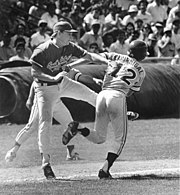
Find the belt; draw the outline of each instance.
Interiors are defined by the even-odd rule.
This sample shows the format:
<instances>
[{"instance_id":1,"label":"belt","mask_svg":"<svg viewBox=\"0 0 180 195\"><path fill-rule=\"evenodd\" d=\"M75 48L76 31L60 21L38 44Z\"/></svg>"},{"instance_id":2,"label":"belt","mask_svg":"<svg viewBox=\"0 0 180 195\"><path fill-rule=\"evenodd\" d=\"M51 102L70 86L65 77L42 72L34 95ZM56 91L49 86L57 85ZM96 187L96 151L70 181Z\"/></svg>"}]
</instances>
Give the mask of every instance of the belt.
<instances>
[{"instance_id":1,"label":"belt","mask_svg":"<svg viewBox=\"0 0 180 195\"><path fill-rule=\"evenodd\" d=\"M62 79L59 80L58 82L45 82L38 80L40 81L36 82L42 86L49 86L56 85L60 83L61 83L62 80L63 80L63 76Z\"/></svg>"}]
</instances>

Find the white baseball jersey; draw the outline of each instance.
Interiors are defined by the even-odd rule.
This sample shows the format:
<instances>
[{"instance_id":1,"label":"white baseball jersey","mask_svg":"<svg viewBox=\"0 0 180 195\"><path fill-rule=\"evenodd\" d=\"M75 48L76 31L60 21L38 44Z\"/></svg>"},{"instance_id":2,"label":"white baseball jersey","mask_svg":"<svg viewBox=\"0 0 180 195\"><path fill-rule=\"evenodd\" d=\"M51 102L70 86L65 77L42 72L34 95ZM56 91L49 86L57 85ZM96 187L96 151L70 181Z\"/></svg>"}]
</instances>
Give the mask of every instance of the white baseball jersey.
<instances>
[{"instance_id":1,"label":"white baseball jersey","mask_svg":"<svg viewBox=\"0 0 180 195\"><path fill-rule=\"evenodd\" d=\"M103 81L103 85L102 88L105 89L112 89L117 90L123 92L126 96L129 91L130 90L137 91L135 92L139 91L145 76L145 71L143 67L133 58L129 57L130 56L120 54L112 53L104 53L103 55L108 59L122 64L122 65L115 75L116 76L112 76L106 73ZM113 66L111 63L109 66Z\"/></svg>"}]
</instances>

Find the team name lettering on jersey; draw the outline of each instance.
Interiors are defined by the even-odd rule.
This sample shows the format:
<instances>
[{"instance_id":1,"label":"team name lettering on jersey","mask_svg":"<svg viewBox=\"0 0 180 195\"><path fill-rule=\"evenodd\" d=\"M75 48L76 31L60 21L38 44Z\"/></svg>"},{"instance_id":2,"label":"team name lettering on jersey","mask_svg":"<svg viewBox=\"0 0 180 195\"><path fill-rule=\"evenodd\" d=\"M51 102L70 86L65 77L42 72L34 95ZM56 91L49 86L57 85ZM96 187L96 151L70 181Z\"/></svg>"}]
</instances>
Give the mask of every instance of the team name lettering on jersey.
<instances>
[{"instance_id":1,"label":"team name lettering on jersey","mask_svg":"<svg viewBox=\"0 0 180 195\"><path fill-rule=\"evenodd\" d=\"M51 72L57 71L61 69L62 67L62 66L66 65L68 61L69 61L72 56L73 55L68 55L70 56L62 56L59 61L58 59L54 62L50 61L47 66L48 69L52 71Z\"/></svg>"}]
</instances>

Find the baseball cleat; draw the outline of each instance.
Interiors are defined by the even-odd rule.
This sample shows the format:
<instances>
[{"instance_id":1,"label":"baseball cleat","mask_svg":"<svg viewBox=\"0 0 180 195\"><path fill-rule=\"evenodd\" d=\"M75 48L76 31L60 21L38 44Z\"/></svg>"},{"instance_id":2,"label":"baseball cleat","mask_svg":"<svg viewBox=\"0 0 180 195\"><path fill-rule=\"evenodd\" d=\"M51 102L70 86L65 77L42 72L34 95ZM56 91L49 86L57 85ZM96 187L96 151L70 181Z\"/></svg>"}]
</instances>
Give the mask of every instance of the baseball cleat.
<instances>
[{"instance_id":1,"label":"baseball cleat","mask_svg":"<svg viewBox=\"0 0 180 195\"><path fill-rule=\"evenodd\" d=\"M64 145L67 145L72 138L77 134L78 130L77 128L78 128L79 123L75 121L71 122L70 122L66 131L63 133L62 142Z\"/></svg>"},{"instance_id":2,"label":"baseball cleat","mask_svg":"<svg viewBox=\"0 0 180 195\"><path fill-rule=\"evenodd\" d=\"M11 162L16 158L16 154L12 149L10 150L6 153L5 160L7 163L10 162Z\"/></svg>"},{"instance_id":3,"label":"baseball cleat","mask_svg":"<svg viewBox=\"0 0 180 195\"><path fill-rule=\"evenodd\" d=\"M49 163L43 167L44 174L47 180L56 179L55 175L50 165L50 163Z\"/></svg>"},{"instance_id":4,"label":"baseball cleat","mask_svg":"<svg viewBox=\"0 0 180 195\"><path fill-rule=\"evenodd\" d=\"M102 169L100 169L98 175L99 178L102 179L112 179L112 177L110 173L108 172L110 171L106 172Z\"/></svg>"},{"instance_id":5,"label":"baseball cleat","mask_svg":"<svg viewBox=\"0 0 180 195\"><path fill-rule=\"evenodd\" d=\"M140 115L136 112L129 111L127 112L128 120L129 120L133 121L137 119L139 116Z\"/></svg>"}]
</instances>

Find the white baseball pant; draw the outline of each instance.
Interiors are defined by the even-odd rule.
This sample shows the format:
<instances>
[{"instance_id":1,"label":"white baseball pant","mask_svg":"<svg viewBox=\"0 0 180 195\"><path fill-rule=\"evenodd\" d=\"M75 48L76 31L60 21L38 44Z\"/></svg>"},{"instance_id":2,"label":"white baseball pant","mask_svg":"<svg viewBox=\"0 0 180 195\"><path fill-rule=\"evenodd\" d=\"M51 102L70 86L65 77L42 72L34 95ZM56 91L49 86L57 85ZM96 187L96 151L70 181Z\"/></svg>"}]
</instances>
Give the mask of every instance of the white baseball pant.
<instances>
[{"instance_id":1,"label":"white baseball pant","mask_svg":"<svg viewBox=\"0 0 180 195\"><path fill-rule=\"evenodd\" d=\"M36 96L34 96L34 101L33 106L32 106L30 115L29 120L25 127L22 129L20 131L17 135L15 139L15 141L21 145L23 143L30 137L33 132L38 130L39 124L39 118L38 109L37 105ZM70 122L73 120L69 111L60 99L56 102L56 105L53 113L53 117L54 117L56 121L60 123L63 129L65 129L69 123ZM61 113L60 115L59 111L60 109Z\"/></svg>"},{"instance_id":2,"label":"white baseball pant","mask_svg":"<svg viewBox=\"0 0 180 195\"><path fill-rule=\"evenodd\" d=\"M115 139L111 142L111 147L112 147L109 152L115 153L119 156L124 146L126 140L127 132L127 111L126 98L125 94L119 91L115 90L104 90L99 93L97 97L96 108L96 117L93 131L90 131L90 133L86 138L90 141L94 143L100 144L105 142L106 141L108 125L111 121L112 128L114 132Z\"/></svg>"},{"instance_id":3,"label":"white baseball pant","mask_svg":"<svg viewBox=\"0 0 180 195\"><path fill-rule=\"evenodd\" d=\"M65 76L64 77L60 84L49 86L43 86L42 87L40 83L35 82L34 87L35 87L35 91L37 98L37 102L39 113L39 133L38 135L39 139L38 143L39 145L39 149L40 153L43 153L43 164L49 163L50 158L49 156L50 150L49 152L50 144L50 130L52 127L52 117L54 110L55 109L57 100L62 97L67 97L87 102L93 106L95 107L97 94L84 85ZM58 115L62 115L62 112L59 108L58 113Z\"/></svg>"}]
</instances>

